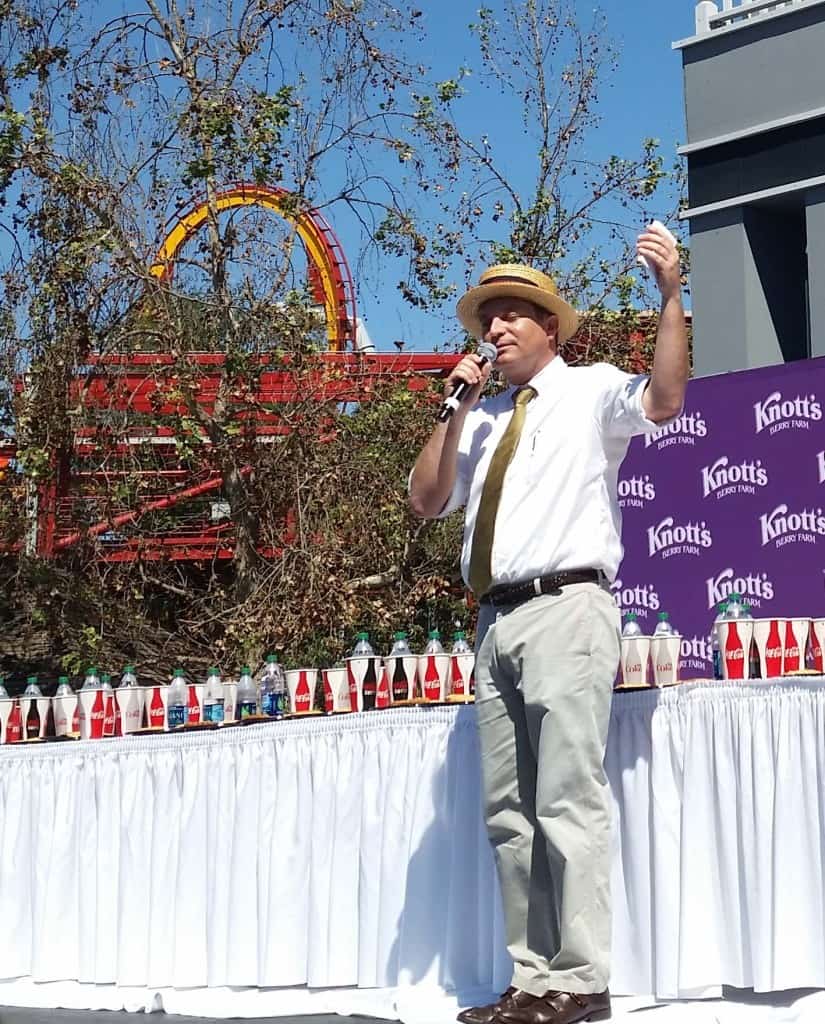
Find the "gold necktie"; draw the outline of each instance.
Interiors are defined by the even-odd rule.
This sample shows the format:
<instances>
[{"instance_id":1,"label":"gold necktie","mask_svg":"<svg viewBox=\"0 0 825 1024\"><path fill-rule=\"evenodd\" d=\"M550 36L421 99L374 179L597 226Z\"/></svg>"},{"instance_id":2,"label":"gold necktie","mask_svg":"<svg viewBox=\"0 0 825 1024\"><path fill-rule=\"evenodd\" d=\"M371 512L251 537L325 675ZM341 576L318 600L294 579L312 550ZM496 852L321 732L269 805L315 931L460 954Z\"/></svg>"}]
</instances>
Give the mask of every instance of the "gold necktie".
<instances>
[{"instance_id":1,"label":"gold necktie","mask_svg":"<svg viewBox=\"0 0 825 1024\"><path fill-rule=\"evenodd\" d=\"M518 446L525 419L527 404L538 394L531 386L518 389L514 396L514 411L510 421L494 452L486 475L473 534L469 574L470 587L477 597L482 597L489 587L491 580L491 557L497 512L506 471Z\"/></svg>"}]
</instances>

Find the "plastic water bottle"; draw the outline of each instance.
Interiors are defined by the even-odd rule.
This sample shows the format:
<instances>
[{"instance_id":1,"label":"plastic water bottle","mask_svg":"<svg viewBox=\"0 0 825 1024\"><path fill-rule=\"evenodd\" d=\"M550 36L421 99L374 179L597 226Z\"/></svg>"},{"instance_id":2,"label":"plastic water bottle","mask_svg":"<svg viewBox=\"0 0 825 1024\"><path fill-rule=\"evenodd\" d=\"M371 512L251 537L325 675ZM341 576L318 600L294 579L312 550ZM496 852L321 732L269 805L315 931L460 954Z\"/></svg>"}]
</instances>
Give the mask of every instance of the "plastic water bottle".
<instances>
[{"instance_id":1,"label":"plastic water bottle","mask_svg":"<svg viewBox=\"0 0 825 1024\"><path fill-rule=\"evenodd\" d=\"M654 631L654 637L665 636L671 636L675 634L669 619L669 613L664 611L659 613L658 617L658 621Z\"/></svg>"},{"instance_id":2,"label":"plastic water bottle","mask_svg":"<svg viewBox=\"0 0 825 1024\"><path fill-rule=\"evenodd\" d=\"M27 678L27 685L24 691L24 696L33 697L42 697L42 691L37 682L37 675L32 675Z\"/></svg>"},{"instance_id":3,"label":"plastic water bottle","mask_svg":"<svg viewBox=\"0 0 825 1024\"><path fill-rule=\"evenodd\" d=\"M451 651L452 654L463 654L472 653L472 650L467 641L463 631L455 631Z\"/></svg>"},{"instance_id":4,"label":"plastic water bottle","mask_svg":"<svg viewBox=\"0 0 825 1024\"><path fill-rule=\"evenodd\" d=\"M432 629L429 633L427 642L424 653L428 655L433 654L440 654L445 652L440 638L440 631L437 629Z\"/></svg>"},{"instance_id":5,"label":"plastic water bottle","mask_svg":"<svg viewBox=\"0 0 825 1024\"><path fill-rule=\"evenodd\" d=\"M403 631L399 631L394 634L394 642L389 656L398 658L410 656L412 652L409 647L407 639L407 633Z\"/></svg>"},{"instance_id":6,"label":"plastic water bottle","mask_svg":"<svg viewBox=\"0 0 825 1024\"><path fill-rule=\"evenodd\" d=\"M261 714L269 717L280 718L288 712L288 701L286 684L283 670L278 661L277 655L269 653L260 678L260 690Z\"/></svg>"},{"instance_id":7,"label":"plastic water bottle","mask_svg":"<svg viewBox=\"0 0 825 1024\"><path fill-rule=\"evenodd\" d=\"M56 697L70 696L74 694L74 691L67 676L63 675L58 677L58 683L55 694Z\"/></svg>"},{"instance_id":8,"label":"plastic water bottle","mask_svg":"<svg viewBox=\"0 0 825 1024\"><path fill-rule=\"evenodd\" d=\"M622 637L637 637L642 635L642 630L638 622L638 618L636 613L630 612L625 615L625 621L621 633Z\"/></svg>"},{"instance_id":9,"label":"plastic water bottle","mask_svg":"<svg viewBox=\"0 0 825 1024\"><path fill-rule=\"evenodd\" d=\"M139 686L135 670L133 665L126 665L123 670L118 688L130 688Z\"/></svg>"},{"instance_id":10,"label":"plastic water bottle","mask_svg":"<svg viewBox=\"0 0 825 1024\"><path fill-rule=\"evenodd\" d=\"M744 618L741 597L738 592L731 592L728 599L726 619L737 619Z\"/></svg>"},{"instance_id":11,"label":"plastic water bottle","mask_svg":"<svg viewBox=\"0 0 825 1024\"><path fill-rule=\"evenodd\" d=\"M115 697L109 674L103 673L100 678L104 701L104 736L110 737L115 735L116 727Z\"/></svg>"},{"instance_id":12,"label":"plastic water bottle","mask_svg":"<svg viewBox=\"0 0 825 1024\"><path fill-rule=\"evenodd\" d=\"M4 685L4 677L0 675L0 699L8 699L9 695Z\"/></svg>"},{"instance_id":13,"label":"plastic water bottle","mask_svg":"<svg viewBox=\"0 0 825 1024\"><path fill-rule=\"evenodd\" d=\"M225 713L225 704L224 689L218 667L210 667L208 671L204 694L204 721L219 724L224 723Z\"/></svg>"},{"instance_id":14,"label":"plastic water bottle","mask_svg":"<svg viewBox=\"0 0 825 1024\"><path fill-rule=\"evenodd\" d=\"M256 716L258 712L258 700L257 689L248 666L242 666L237 692L238 708L238 718L241 720Z\"/></svg>"},{"instance_id":15,"label":"plastic water bottle","mask_svg":"<svg viewBox=\"0 0 825 1024\"><path fill-rule=\"evenodd\" d=\"M722 664L722 657L717 626L728 617L727 612L727 601L719 602L711 633L711 643L713 674L715 679L720 680L723 678Z\"/></svg>"},{"instance_id":16,"label":"plastic water bottle","mask_svg":"<svg viewBox=\"0 0 825 1024\"><path fill-rule=\"evenodd\" d=\"M369 636L368 632L359 632L356 636L356 643L350 656L354 658L365 657L370 657L374 656L374 651L369 641Z\"/></svg>"},{"instance_id":17,"label":"plastic water bottle","mask_svg":"<svg viewBox=\"0 0 825 1024\"><path fill-rule=\"evenodd\" d=\"M99 679L97 668L92 666L88 668L81 689L85 690L92 689L100 689L100 677Z\"/></svg>"},{"instance_id":18,"label":"plastic water bottle","mask_svg":"<svg viewBox=\"0 0 825 1024\"><path fill-rule=\"evenodd\" d=\"M168 692L167 718L168 728L171 730L183 727L188 719L188 688L181 668L176 668Z\"/></svg>"}]
</instances>

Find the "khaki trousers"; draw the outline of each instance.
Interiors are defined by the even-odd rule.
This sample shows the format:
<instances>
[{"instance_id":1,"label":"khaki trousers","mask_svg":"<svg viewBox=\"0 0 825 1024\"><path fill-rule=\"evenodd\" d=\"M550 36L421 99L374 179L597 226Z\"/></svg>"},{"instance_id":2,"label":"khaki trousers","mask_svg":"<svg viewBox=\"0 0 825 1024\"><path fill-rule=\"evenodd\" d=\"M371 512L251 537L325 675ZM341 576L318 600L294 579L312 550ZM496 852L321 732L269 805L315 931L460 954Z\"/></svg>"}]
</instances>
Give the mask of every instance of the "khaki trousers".
<instances>
[{"instance_id":1,"label":"khaki trousers","mask_svg":"<svg viewBox=\"0 0 825 1024\"><path fill-rule=\"evenodd\" d=\"M608 985L611 930L609 880L610 813L609 792L603 765L613 684L620 656L620 615L606 587L586 582L562 588L559 595L545 595L516 606L500 608L482 604L478 630L475 704L480 735L486 824L497 862L503 900L508 949L515 964L512 985L539 996L550 989L583 993L602 992Z\"/></svg>"}]
</instances>

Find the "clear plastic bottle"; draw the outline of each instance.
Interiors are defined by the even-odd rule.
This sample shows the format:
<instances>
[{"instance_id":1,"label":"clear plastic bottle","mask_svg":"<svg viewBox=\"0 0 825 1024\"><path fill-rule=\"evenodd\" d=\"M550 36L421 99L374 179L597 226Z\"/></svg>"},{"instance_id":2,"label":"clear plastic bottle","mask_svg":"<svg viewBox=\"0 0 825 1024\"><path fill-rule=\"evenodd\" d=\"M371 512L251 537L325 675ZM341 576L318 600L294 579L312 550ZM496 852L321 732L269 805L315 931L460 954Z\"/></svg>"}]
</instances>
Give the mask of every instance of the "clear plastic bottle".
<instances>
[{"instance_id":1,"label":"clear plastic bottle","mask_svg":"<svg viewBox=\"0 0 825 1024\"><path fill-rule=\"evenodd\" d=\"M445 652L440 638L440 631L437 629L433 629L429 632L424 654L440 654Z\"/></svg>"},{"instance_id":2,"label":"clear plastic bottle","mask_svg":"<svg viewBox=\"0 0 825 1024\"><path fill-rule=\"evenodd\" d=\"M638 616L632 612L628 612L625 617L625 622L622 629L621 637L636 637L642 635L642 629L638 622Z\"/></svg>"},{"instance_id":3,"label":"clear plastic bottle","mask_svg":"<svg viewBox=\"0 0 825 1024\"><path fill-rule=\"evenodd\" d=\"M83 690L94 689L100 689L100 680L97 668L91 665L87 670L82 687Z\"/></svg>"},{"instance_id":4,"label":"clear plastic bottle","mask_svg":"<svg viewBox=\"0 0 825 1024\"><path fill-rule=\"evenodd\" d=\"M280 718L288 712L288 701L286 683L283 670L278 661L277 654L268 654L259 680L260 690L261 714L269 717Z\"/></svg>"},{"instance_id":5,"label":"clear plastic bottle","mask_svg":"<svg viewBox=\"0 0 825 1024\"><path fill-rule=\"evenodd\" d=\"M740 594L732 591L728 598L726 619L738 619L743 617L743 608Z\"/></svg>"},{"instance_id":6,"label":"clear plastic bottle","mask_svg":"<svg viewBox=\"0 0 825 1024\"><path fill-rule=\"evenodd\" d=\"M462 631L456 631L454 634L453 643L451 651L452 654L463 654L472 653L472 650L466 639L465 633Z\"/></svg>"},{"instance_id":7,"label":"clear plastic bottle","mask_svg":"<svg viewBox=\"0 0 825 1024\"><path fill-rule=\"evenodd\" d=\"M715 617L711 632L711 643L713 674L715 679L720 680L723 678L722 662L722 657L719 640L719 634L718 625L727 618L727 601L721 601L717 607L717 614Z\"/></svg>"},{"instance_id":8,"label":"clear plastic bottle","mask_svg":"<svg viewBox=\"0 0 825 1024\"><path fill-rule=\"evenodd\" d=\"M237 694L238 708L238 719L241 720L256 716L258 712L258 698L257 689L249 667L243 665L240 675Z\"/></svg>"},{"instance_id":9,"label":"clear plastic bottle","mask_svg":"<svg viewBox=\"0 0 825 1024\"><path fill-rule=\"evenodd\" d=\"M42 691L37 682L37 675L30 675L27 679L27 685L24 691L24 696L33 697L42 697Z\"/></svg>"},{"instance_id":10,"label":"clear plastic bottle","mask_svg":"<svg viewBox=\"0 0 825 1024\"><path fill-rule=\"evenodd\" d=\"M403 631L397 631L394 635L394 642L390 654L392 658L410 656L412 652L409 647L407 637L407 633Z\"/></svg>"},{"instance_id":11,"label":"clear plastic bottle","mask_svg":"<svg viewBox=\"0 0 825 1024\"><path fill-rule=\"evenodd\" d=\"M129 688L138 686L138 682L135 670L133 665L125 665L117 688Z\"/></svg>"},{"instance_id":12,"label":"clear plastic bottle","mask_svg":"<svg viewBox=\"0 0 825 1024\"><path fill-rule=\"evenodd\" d=\"M225 713L225 700L224 689L218 667L210 667L208 671L204 692L204 721L219 724L224 723Z\"/></svg>"},{"instance_id":13,"label":"clear plastic bottle","mask_svg":"<svg viewBox=\"0 0 825 1024\"><path fill-rule=\"evenodd\" d=\"M657 625L654 630L654 637L665 636L672 636L675 632L669 620L669 613L664 611L659 613Z\"/></svg>"},{"instance_id":14,"label":"clear plastic bottle","mask_svg":"<svg viewBox=\"0 0 825 1024\"><path fill-rule=\"evenodd\" d=\"M368 632L359 632L356 636L356 643L350 656L354 658L363 657L370 657L374 655L374 651L369 641L369 636Z\"/></svg>"},{"instance_id":15,"label":"clear plastic bottle","mask_svg":"<svg viewBox=\"0 0 825 1024\"><path fill-rule=\"evenodd\" d=\"M183 727L188 720L188 689L182 668L176 668L173 674L173 678L168 691L167 718L168 729L172 730Z\"/></svg>"},{"instance_id":16,"label":"clear plastic bottle","mask_svg":"<svg viewBox=\"0 0 825 1024\"><path fill-rule=\"evenodd\" d=\"M58 683L55 694L56 697L70 696L74 694L74 691L67 676L61 675L58 679Z\"/></svg>"},{"instance_id":17,"label":"clear plastic bottle","mask_svg":"<svg viewBox=\"0 0 825 1024\"><path fill-rule=\"evenodd\" d=\"M4 682L4 677L0 675L0 699L8 699L9 695L5 687Z\"/></svg>"}]
</instances>

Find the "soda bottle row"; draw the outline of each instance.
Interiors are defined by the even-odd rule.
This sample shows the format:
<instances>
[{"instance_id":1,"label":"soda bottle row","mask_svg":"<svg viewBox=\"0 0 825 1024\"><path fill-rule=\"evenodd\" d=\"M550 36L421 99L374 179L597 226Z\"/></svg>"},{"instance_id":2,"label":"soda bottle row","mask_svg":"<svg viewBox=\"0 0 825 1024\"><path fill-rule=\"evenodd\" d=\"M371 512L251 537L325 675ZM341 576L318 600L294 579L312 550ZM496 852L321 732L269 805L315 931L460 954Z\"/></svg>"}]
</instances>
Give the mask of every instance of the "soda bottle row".
<instances>
[{"instance_id":1,"label":"soda bottle row","mask_svg":"<svg viewBox=\"0 0 825 1024\"><path fill-rule=\"evenodd\" d=\"M455 631L449 653L444 650L439 630L433 629L429 633L424 651L417 655L411 652L405 631L395 632L393 646L385 658L375 654L366 632L359 633L351 655L345 660L345 664L322 670L324 709L329 712L367 711L416 703L467 702L473 700L475 691L474 656L463 631Z\"/></svg>"},{"instance_id":2,"label":"soda bottle row","mask_svg":"<svg viewBox=\"0 0 825 1024\"><path fill-rule=\"evenodd\" d=\"M110 676L91 666L87 671L82 687L75 693L66 675L59 678L54 697L44 696L34 676L30 677L24 695L19 698L10 698L0 679L0 743L55 737L94 739L126 735L141 731L167 731L195 725L216 725L256 717L279 718L290 712L290 706L286 680L276 655L269 655L257 681L245 665L237 681L223 681L217 668L209 668L205 683L188 682L182 669L176 668L170 684L139 685L133 665L125 666L118 687L113 688Z\"/></svg>"},{"instance_id":3,"label":"soda bottle row","mask_svg":"<svg viewBox=\"0 0 825 1024\"><path fill-rule=\"evenodd\" d=\"M673 685L679 681L681 645L682 637L674 629L670 621L668 612L659 612L657 625L652 636L644 636L637 615L631 612L626 615L621 637L620 686L627 687L653 686L658 687Z\"/></svg>"},{"instance_id":4,"label":"soda bottle row","mask_svg":"<svg viewBox=\"0 0 825 1024\"><path fill-rule=\"evenodd\" d=\"M735 680L776 678L783 676L811 673L825 674L823 655L825 647L825 618L790 617L767 617L753 618L748 603L735 591L726 602L719 603L712 631L712 645L714 678Z\"/></svg>"}]
</instances>

